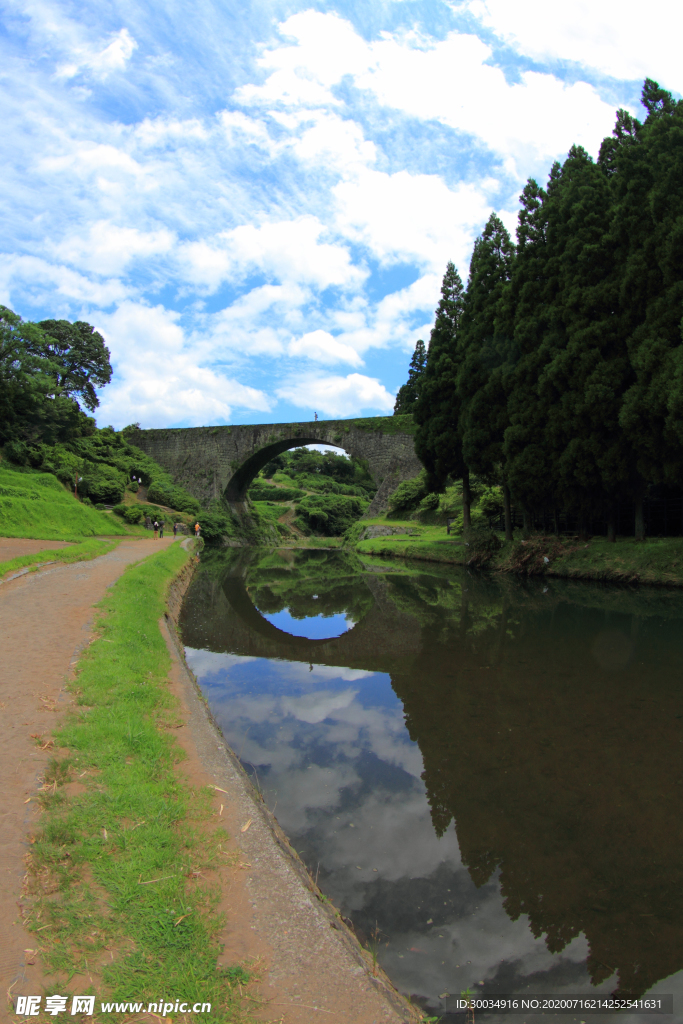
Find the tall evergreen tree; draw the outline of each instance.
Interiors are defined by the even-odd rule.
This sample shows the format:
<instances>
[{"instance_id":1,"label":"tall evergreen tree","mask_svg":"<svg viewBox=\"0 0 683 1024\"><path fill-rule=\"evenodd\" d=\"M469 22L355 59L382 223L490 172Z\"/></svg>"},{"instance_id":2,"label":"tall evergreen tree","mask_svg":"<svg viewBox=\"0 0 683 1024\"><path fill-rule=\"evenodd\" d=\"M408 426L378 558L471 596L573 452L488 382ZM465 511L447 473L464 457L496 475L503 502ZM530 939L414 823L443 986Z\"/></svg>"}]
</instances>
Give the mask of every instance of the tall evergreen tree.
<instances>
[{"instance_id":1,"label":"tall evergreen tree","mask_svg":"<svg viewBox=\"0 0 683 1024\"><path fill-rule=\"evenodd\" d=\"M620 299L628 332L628 350L635 379L624 399L620 422L636 453L638 470L644 480L679 485L683 471L683 353L681 330L683 309L683 105L649 78L643 88L642 101L648 112L644 125L636 127L633 144L620 148L612 181L615 194L615 237L623 252L624 272L621 279ZM643 536L642 510L639 533Z\"/></svg>"},{"instance_id":2,"label":"tall evergreen tree","mask_svg":"<svg viewBox=\"0 0 683 1024\"><path fill-rule=\"evenodd\" d=\"M609 236L611 209L608 174L581 147L572 147L562 168L555 200L549 210L548 239L557 261L558 286L553 303L555 329L551 337L552 349L544 342L547 361L539 378L538 393L546 424L546 435L552 455L552 470L558 502L565 508L574 508L583 520L592 512L606 512L628 484L630 472L630 452L621 435L618 420L623 394L630 382L628 360L621 329L612 245Z\"/></svg>"},{"instance_id":3,"label":"tall evergreen tree","mask_svg":"<svg viewBox=\"0 0 683 1024\"><path fill-rule=\"evenodd\" d=\"M458 338L463 307L464 290L461 279L453 263L449 262L442 282L441 297L436 312L435 324L432 330L420 397L412 410L418 427L415 438L416 453L427 470L430 489L442 489L449 475L459 477L467 470L462 455L456 396L456 383L459 357Z\"/></svg>"},{"instance_id":4,"label":"tall evergreen tree","mask_svg":"<svg viewBox=\"0 0 683 1024\"><path fill-rule=\"evenodd\" d=\"M408 374L408 382L398 389L394 409L394 414L411 413L420 396L421 388L427 361L427 352L423 339L418 339L410 364Z\"/></svg>"},{"instance_id":5,"label":"tall evergreen tree","mask_svg":"<svg viewBox=\"0 0 683 1024\"><path fill-rule=\"evenodd\" d=\"M514 255L514 247L507 230L496 214L492 213L480 238L475 241L464 304L459 344L462 353L456 385L464 461L468 469L463 475L463 501L469 521L469 470L493 479L500 478L499 453L491 451L492 436L499 437L501 402L488 403L497 388L486 391L492 374L508 357L509 339L497 330L497 316L504 289L510 278ZM507 521L506 535L510 533L509 503L506 499Z\"/></svg>"},{"instance_id":6,"label":"tall evergreen tree","mask_svg":"<svg viewBox=\"0 0 683 1024\"><path fill-rule=\"evenodd\" d=\"M504 291L499 314L502 329L512 336L507 365L502 368L498 385L508 395L507 410L501 414L503 478L524 511L525 529L528 529L528 513L533 508L553 505L554 499L550 470L550 459L543 416L538 401L538 379L545 361L542 345L551 329L552 298L556 290L548 242L549 193L530 178L522 193L517 234L517 252L510 283ZM553 193L560 175L560 165L556 162L551 170L547 191Z\"/></svg>"}]
</instances>

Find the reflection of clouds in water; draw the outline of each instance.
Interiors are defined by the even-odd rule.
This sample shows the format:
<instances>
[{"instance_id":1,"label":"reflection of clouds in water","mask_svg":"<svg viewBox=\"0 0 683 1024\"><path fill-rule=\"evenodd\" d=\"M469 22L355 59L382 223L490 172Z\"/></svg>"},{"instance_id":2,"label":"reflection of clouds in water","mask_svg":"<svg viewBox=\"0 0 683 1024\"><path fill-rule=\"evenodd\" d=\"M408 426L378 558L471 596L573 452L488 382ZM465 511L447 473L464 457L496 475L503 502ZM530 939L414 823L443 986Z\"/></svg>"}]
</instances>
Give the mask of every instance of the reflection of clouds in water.
<instances>
[{"instance_id":1,"label":"reflection of clouds in water","mask_svg":"<svg viewBox=\"0 0 683 1024\"><path fill-rule=\"evenodd\" d=\"M432 826L422 784L410 779L411 790L392 793L371 791L364 794L360 803L338 815L317 824L315 842L326 849L326 868L338 872L348 871L348 880L343 883L346 891L348 882L360 894L362 887L380 877L389 881L430 876L443 861L448 861L456 868L460 863L459 850L454 830L438 840ZM350 897L352 906L359 907L356 896Z\"/></svg>"},{"instance_id":2,"label":"reflection of clouds in water","mask_svg":"<svg viewBox=\"0 0 683 1024\"><path fill-rule=\"evenodd\" d=\"M529 928L526 914L512 922L504 912L499 887L494 884L477 893L477 910L471 914L424 931L410 931L396 935L382 957L382 964L403 990L425 998L431 996L431 1005L449 1009L449 1000L434 1000L434 994L447 992L457 996L467 987L476 992L481 981L485 983L481 991L489 996L493 991L514 992L524 988L532 975L535 991L551 990L555 993L611 991L615 981L604 983L598 990L592 987L584 964L588 951L588 943L583 935L573 939L559 957L550 953L543 938L535 939ZM552 984L543 980L552 972Z\"/></svg>"},{"instance_id":3,"label":"reflection of clouds in water","mask_svg":"<svg viewBox=\"0 0 683 1024\"><path fill-rule=\"evenodd\" d=\"M316 684L322 680L335 679L346 681L353 681L373 676L375 672L333 666L313 665L312 671L307 662L276 662L278 678L308 686ZM206 684L216 681L212 679L235 667L241 667L251 662L262 661L260 658L207 651L185 647L186 660L196 675ZM272 668L271 663L267 662L263 663Z\"/></svg>"},{"instance_id":4,"label":"reflection of clouds in water","mask_svg":"<svg viewBox=\"0 0 683 1024\"><path fill-rule=\"evenodd\" d=\"M311 724L317 724L334 715L334 712L340 712L347 707L353 701L357 694L356 690L348 689L341 692L319 691L299 697L284 698L281 705L284 712L290 714L301 721Z\"/></svg>"},{"instance_id":5,"label":"reflection of clouds in water","mask_svg":"<svg viewBox=\"0 0 683 1024\"><path fill-rule=\"evenodd\" d=\"M514 922L507 916L496 880L477 891L461 861L454 828L439 839L434 831L421 777L423 763L420 749L407 735L402 706L391 690L389 677L378 673L292 662L277 662L188 649L186 658L211 697L211 706L228 740L244 761L256 766L267 801L308 864L321 862L329 893L346 913L362 916L374 903L379 886L391 885L406 903L405 912L416 927L392 929L392 942L381 957L400 989L425 997L446 991L456 993L478 982L505 976L508 991L519 989L532 974L543 988L543 976L553 971L552 987L587 991L591 988L584 964L588 948L583 936L572 941L559 958L549 953L543 940L534 940L525 914ZM437 918L433 905L443 905L443 871L456 896ZM413 891L416 884L425 888L429 895L421 909Z\"/></svg>"}]
</instances>

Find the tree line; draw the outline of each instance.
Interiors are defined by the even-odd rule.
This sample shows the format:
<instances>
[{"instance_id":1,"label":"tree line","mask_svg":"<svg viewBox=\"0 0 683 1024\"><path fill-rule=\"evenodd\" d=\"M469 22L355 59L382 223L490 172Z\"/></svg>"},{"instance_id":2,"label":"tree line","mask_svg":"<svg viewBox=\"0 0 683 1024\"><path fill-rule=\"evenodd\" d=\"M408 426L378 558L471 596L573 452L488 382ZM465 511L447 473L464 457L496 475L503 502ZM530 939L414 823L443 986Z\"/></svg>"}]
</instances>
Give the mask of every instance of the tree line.
<instances>
[{"instance_id":1,"label":"tree line","mask_svg":"<svg viewBox=\"0 0 683 1024\"><path fill-rule=\"evenodd\" d=\"M648 115L643 122L620 108L612 135L603 140L597 162L580 146L572 146L564 163L554 162L545 188L530 178L521 194L516 245L494 212L474 245L466 289L453 263L447 265L428 350L421 339L417 344L406 384L398 391L395 413L412 412L417 423L416 448L433 490L442 490L448 480L462 479L465 526L470 523L470 475L503 488L506 537L512 538L511 501L522 507L527 527L535 510L573 510L582 524L597 516L607 523L608 538L614 539L618 503L634 502L636 538L644 539L643 499L652 487L681 489L683 467L683 103L646 78L641 98Z\"/></svg>"}]
</instances>

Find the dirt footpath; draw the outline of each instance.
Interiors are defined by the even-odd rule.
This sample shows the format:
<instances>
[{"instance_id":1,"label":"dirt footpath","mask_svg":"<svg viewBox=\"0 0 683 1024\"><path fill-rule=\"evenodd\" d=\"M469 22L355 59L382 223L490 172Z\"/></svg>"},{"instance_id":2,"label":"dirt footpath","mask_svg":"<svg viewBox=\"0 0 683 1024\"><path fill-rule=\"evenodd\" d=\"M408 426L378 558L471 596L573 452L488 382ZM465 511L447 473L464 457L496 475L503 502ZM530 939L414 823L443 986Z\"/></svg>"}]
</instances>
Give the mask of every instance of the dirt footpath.
<instances>
[{"instance_id":1,"label":"dirt footpath","mask_svg":"<svg viewBox=\"0 0 683 1024\"><path fill-rule=\"evenodd\" d=\"M125 540L114 550L92 561L54 565L16 579L0 587L0 648L2 655L0 682L0 907L0 985L0 1019L8 1019L4 996L19 980L30 981L36 995L41 989L40 966L34 955L35 937L25 930L19 918L17 902L21 894L28 835L38 819L36 804L27 802L39 786L39 778L50 756L48 751L41 751L30 734L45 734L47 739L57 720L55 713L65 709L69 699L63 688L70 669L89 640L95 606L127 566L174 542L170 540ZM51 542L2 539L0 546L17 547L5 558L28 552L19 545L34 544L39 551ZM53 542L52 547L64 545L60 542Z\"/></svg>"},{"instance_id":2,"label":"dirt footpath","mask_svg":"<svg viewBox=\"0 0 683 1024\"><path fill-rule=\"evenodd\" d=\"M8 561L14 558L37 553L43 551L55 550L73 545L68 542L64 541L37 540L33 539L13 538L0 538L0 562Z\"/></svg>"}]
</instances>

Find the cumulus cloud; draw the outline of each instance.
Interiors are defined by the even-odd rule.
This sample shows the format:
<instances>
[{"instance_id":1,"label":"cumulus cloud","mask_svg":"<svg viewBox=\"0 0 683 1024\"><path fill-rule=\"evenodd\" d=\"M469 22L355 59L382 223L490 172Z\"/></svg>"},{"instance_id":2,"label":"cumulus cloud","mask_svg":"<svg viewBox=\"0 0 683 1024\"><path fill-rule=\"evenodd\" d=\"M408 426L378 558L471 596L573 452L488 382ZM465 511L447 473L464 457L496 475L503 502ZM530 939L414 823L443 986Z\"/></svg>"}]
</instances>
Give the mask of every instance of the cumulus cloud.
<instances>
[{"instance_id":1,"label":"cumulus cloud","mask_svg":"<svg viewBox=\"0 0 683 1024\"><path fill-rule=\"evenodd\" d=\"M683 69L680 58L680 39L683 34L683 8L675 4L667 5L665 23L660 17L633 16L619 0L602 0L599 4L586 0L568 0L553 7L551 14L544 0L517 0L513 5L507 0L472 0L466 6L487 26L521 52L534 58L570 60L601 71L618 79L638 79L652 77L668 88L683 92Z\"/></svg>"},{"instance_id":2,"label":"cumulus cloud","mask_svg":"<svg viewBox=\"0 0 683 1024\"><path fill-rule=\"evenodd\" d=\"M282 35L296 39L296 45L279 46L266 52L259 62L270 74L263 86L247 85L238 90L237 99L245 103L254 102L269 104L324 106L338 103L331 90L345 76L361 73L368 65L368 49L363 39L354 30L348 21L334 13L324 14L311 10L291 16L280 27Z\"/></svg>"},{"instance_id":3,"label":"cumulus cloud","mask_svg":"<svg viewBox=\"0 0 683 1024\"><path fill-rule=\"evenodd\" d=\"M152 307L129 301L121 304L114 313L98 317L98 324L110 348L116 372L115 382L104 391L100 409L100 418L119 427L131 422L139 422L145 427L176 423L191 425L230 421L234 409L268 411L271 405L265 394L200 363L200 353L188 345L177 313L170 312L162 306Z\"/></svg>"},{"instance_id":4,"label":"cumulus cloud","mask_svg":"<svg viewBox=\"0 0 683 1024\"><path fill-rule=\"evenodd\" d=\"M566 84L553 74L524 71L519 82L510 84L501 68L491 65L492 48L475 35L453 31L440 41L414 33L384 33L379 40L367 41L335 13L308 11L289 16L279 27L283 36L295 39L273 48L260 61L270 74L263 85L243 87L237 94L243 103L278 104L288 107L333 106L340 104L332 89L346 79L373 94L379 103L423 120L434 119L474 136L508 161L508 170L516 171L517 162L555 157L577 142L594 152L613 124L613 105L603 102L593 87L585 82ZM541 19L539 3L527 0L529 6L539 7L535 20L539 33L548 21L547 12ZM496 11L503 9L503 0L493 0ZM508 3L506 16L511 24L513 17Z\"/></svg>"},{"instance_id":5,"label":"cumulus cloud","mask_svg":"<svg viewBox=\"0 0 683 1024\"><path fill-rule=\"evenodd\" d=\"M549 18L534 0L519 0L526 16L513 18L503 0L468 0L450 5L469 12L468 30L432 36L402 15L379 23L374 35L362 35L344 15L346 8L300 11L280 23L242 21L246 34L230 32L240 12L212 8L199 28L180 23L178 11L150 0L149 17L122 24L112 7L66 9L55 0L7 0L16 18L0 41L9 86L0 99L8 156L5 166L7 213L0 242L0 291L23 315L87 317L100 327L114 308L159 309L182 333L173 383L150 356L127 375L122 357L109 392L131 408L149 373L148 414L160 423L165 415L199 417L192 392L206 387L205 420L263 409L266 392L289 406L280 416L295 416L304 398L293 365L308 367L306 407L332 415L390 411L398 359L371 375L327 376L329 367L362 368L374 348L404 356L420 335L427 340L445 263L451 258L465 274L473 241L493 207L512 228L521 177L542 172L576 140L594 151L601 136L612 129L612 107L574 71L570 82L553 60L575 60L610 73L659 75L650 24L641 29L616 16L613 0L588 16L586 0L569 0ZM541 70L497 66L491 31L524 54L544 60ZM220 54L193 45L208 32L223 41ZM659 39L662 59L668 62L675 47L673 31ZM231 62L239 69L239 83L222 74ZM237 38L251 43L233 60ZM177 409L170 396L174 389L183 397Z\"/></svg>"},{"instance_id":6,"label":"cumulus cloud","mask_svg":"<svg viewBox=\"0 0 683 1024\"><path fill-rule=\"evenodd\" d=\"M461 265L467 262L474 230L488 215L490 204L477 186L465 183L451 190L438 175L411 174L403 170L393 174L366 169L355 180L340 182L333 190L338 203L336 223L339 231L364 244L381 263L417 261L429 267L444 269L448 258Z\"/></svg>"},{"instance_id":7,"label":"cumulus cloud","mask_svg":"<svg viewBox=\"0 0 683 1024\"><path fill-rule=\"evenodd\" d=\"M393 408L395 399L378 379L355 373L344 376L304 376L277 389L277 395L297 407L320 411L330 416L346 416L370 410L380 413L389 413Z\"/></svg>"},{"instance_id":8,"label":"cumulus cloud","mask_svg":"<svg viewBox=\"0 0 683 1024\"><path fill-rule=\"evenodd\" d=\"M362 360L358 352L349 345L342 343L328 332L323 330L317 330L308 333L290 343L287 350L291 356L302 356L323 363L345 362L355 366L362 365Z\"/></svg>"},{"instance_id":9,"label":"cumulus cloud","mask_svg":"<svg viewBox=\"0 0 683 1024\"><path fill-rule=\"evenodd\" d=\"M319 289L335 286L345 288L359 285L367 275L363 269L353 264L348 250L343 245L319 241L326 229L316 216L304 215L293 220L265 223L260 225L244 224L217 236L210 242L201 241L189 243L181 248L179 256L185 263L187 276L195 283L211 292L231 276L241 277L256 269L277 280L311 285Z\"/></svg>"}]
</instances>

